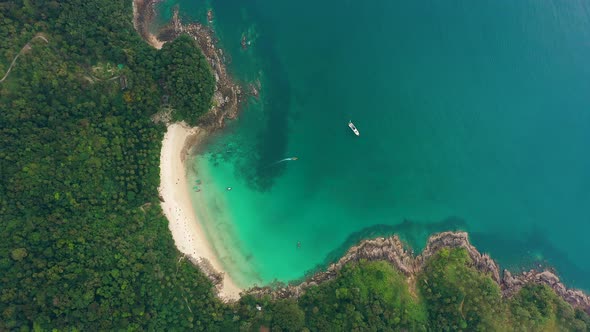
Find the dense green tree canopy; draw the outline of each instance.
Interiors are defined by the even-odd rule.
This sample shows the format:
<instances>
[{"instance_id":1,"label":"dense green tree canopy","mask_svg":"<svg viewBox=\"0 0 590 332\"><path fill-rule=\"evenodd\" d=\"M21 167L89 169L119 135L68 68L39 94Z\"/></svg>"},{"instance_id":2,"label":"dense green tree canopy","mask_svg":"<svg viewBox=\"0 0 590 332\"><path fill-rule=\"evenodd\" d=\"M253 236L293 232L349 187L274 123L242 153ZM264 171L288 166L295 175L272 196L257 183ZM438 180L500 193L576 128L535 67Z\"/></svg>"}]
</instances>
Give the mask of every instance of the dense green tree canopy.
<instances>
[{"instance_id":1,"label":"dense green tree canopy","mask_svg":"<svg viewBox=\"0 0 590 332\"><path fill-rule=\"evenodd\" d=\"M209 110L214 90L215 81L208 63L194 40L189 35L181 35L172 42L164 44L160 52L158 67L164 82L165 93L169 94L170 98L170 103L174 111L173 116L174 121L184 120L193 125L197 122L198 118Z\"/></svg>"},{"instance_id":2,"label":"dense green tree canopy","mask_svg":"<svg viewBox=\"0 0 590 332\"><path fill-rule=\"evenodd\" d=\"M471 261L465 249L443 249L430 259L419 279L418 285L428 311L430 327L438 330L453 331L461 330L468 331L585 331L589 329L588 315L579 310L575 310L561 299L547 286L537 285L527 285L512 299L503 299L499 287L490 277L479 272L470 266Z\"/></svg>"},{"instance_id":3,"label":"dense green tree canopy","mask_svg":"<svg viewBox=\"0 0 590 332\"><path fill-rule=\"evenodd\" d=\"M309 320L309 325L316 330L324 330L328 329L340 331L367 330L409 329L417 331L426 329L426 312L424 306L415 294L411 294L407 285L406 278L396 272L392 265L384 262L362 262L356 265L346 266L341 272L340 278L317 288L313 288L302 297L300 303L306 310Z\"/></svg>"},{"instance_id":4,"label":"dense green tree canopy","mask_svg":"<svg viewBox=\"0 0 590 332\"><path fill-rule=\"evenodd\" d=\"M165 127L151 123L150 116L158 111L163 90L159 84L156 63L167 58L143 42L133 31L130 1L73 0L66 2L44 1L11 1L0 4L0 68L2 76L14 57L30 41L7 78L0 86L0 231L4 238L0 245L0 331L21 328L76 328L80 330L112 330L124 328L164 330L171 326L209 331L222 318L214 318L225 307L215 298L211 283L196 269L180 257L174 246L157 197L159 178L159 150ZM204 74L198 77L185 77L187 84L198 85ZM206 96L198 100L201 110L206 109L210 103ZM189 51L202 60L202 54L193 47ZM31 38L40 33L48 42Z\"/></svg>"},{"instance_id":5,"label":"dense green tree canopy","mask_svg":"<svg viewBox=\"0 0 590 332\"><path fill-rule=\"evenodd\" d=\"M0 75L4 75L17 55L12 71L0 85L0 235L0 331L24 330L145 330L256 331L266 327L275 331L380 331L403 330L588 330L590 320L586 314L569 306L545 286L528 286L512 299L503 299L491 279L473 269L464 250L444 250L432 258L416 281L409 280L386 262L358 262L346 266L336 279L311 288L299 300L275 300L246 296L234 304L220 303L209 280L176 251L158 200L159 155L165 127L153 123L149 117L159 110L162 96L169 95L175 119L194 123L210 107L214 80L207 63L192 39L184 35L157 52L137 36L131 23L131 1L97 0L13 0L0 3Z\"/></svg>"}]
</instances>

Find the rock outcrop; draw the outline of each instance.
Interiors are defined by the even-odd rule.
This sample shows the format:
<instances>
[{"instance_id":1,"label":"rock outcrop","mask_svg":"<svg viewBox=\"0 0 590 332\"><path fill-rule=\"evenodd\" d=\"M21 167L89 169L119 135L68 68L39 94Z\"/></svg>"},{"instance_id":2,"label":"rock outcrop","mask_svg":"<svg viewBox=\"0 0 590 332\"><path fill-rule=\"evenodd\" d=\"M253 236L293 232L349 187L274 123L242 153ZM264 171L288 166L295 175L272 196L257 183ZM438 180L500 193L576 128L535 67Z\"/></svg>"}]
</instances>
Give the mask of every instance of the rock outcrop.
<instances>
[{"instance_id":1,"label":"rock outcrop","mask_svg":"<svg viewBox=\"0 0 590 332\"><path fill-rule=\"evenodd\" d=\"M531 283L543 284L549 286L562 298L573 306L582 309L590 314L590 297L580 290L567 289L553 272L532 270L515 275L504 269L502 278L498 264L486 254L482 254L469 242L467 232L443 232L430 237L425 248L421 254L416 256L405 248L398 236L365 240L349 249L345 255L322 272L318 272L299 284L281 285L274 287L253 287L244 294L261 295L267 294L276 298L298 297L309 287L334 279L345 264L363 259L372 261L383 260L392 263L398 270L411 279L419 273L429 258L443 248L465 248L470 256L473 266L480 271L487 274L500 285L504 296L513 296L525 285ZM234 118L237 114L243 94L241 87L233 81L227 72L223 50L215 46L214 31L200 23L182 24L175 9L171 23L160 29L157 38L149 32L149 25L155 15L153 6L158 0L134 0L134 26L142 37L157 48L164 42L172 40L182 33L188 33L197 42L213 70L216 81L214 96L214 105L204 118L202 123L209 129L222 128L225 118ZM207 261L191 261L196 265L217 285L224 276L216 272ZM252 96L258 96L261 87L259 80L256 85L250 84L249 89ZM208 11L208 22L212 21L213 13ZM160 116L166 119L166 113Z\"/></svg>"},{"instance_id":2,"label":"rock outcrop","mask_svg":"<svg viewBox=\"0 0 590 332\"><path fill-rule=\"evenodd\" d=\"M525 285L531 283L543 284L552 288L557 294L574 307L579 308L590 314L590 297L581 291L577 290L567 289L552 271L536 271L532 270L518 275L513 275L505 269L502 277L500 277L500 269L497 263L486 254L480 253L469 241L467 232L444 232L430 236L425 248L419 256L413 256L410 251L405 248L398 236L365 240L349 249L345 255L336 262L328 266L326 270L315 274L299 284L273 287L254 287L244 293L260 296L258 295L269 295L274 298L283 298L298 297L309 287L335 278L345 264L363 259L371 261L382 260L392 263L397 269L409 278L415 277L422 269L429 258L444 248L464 248L470 256L472 266L478 270L489 275L495 281L499 284L504 296L508 297L514 295Z\"/></svg>"},{"instance_id":3,"label":"rock outcrop","mask_svg":"<svg viewBox=\"0 0 590 332\"><path fill-rule=\"evenodd\" d=\"M425 248L421 255L415 258L419 261L420 269L424 265L427 259L443 248L462 248L466 249L472 261L473 266L480 271L490 275L496 283L500 283L500 272L498 265L486 254L481 254L474 246L470 244L467 233L463 232L444 232L438 234L432 235L429 239Z\"/></svg>"},{"instance_id":4,"label":"rock outcrop","mask_svg":"<svg viewBox=\"0 0 590 332\"><path fill-rule=\"evenodd\" d=\"M156 37L150 33L149 27L155 15L154 5L159 0L134 0L134 26L143 39L155 47L160 48L165 43L173 40L181 34L185 33L189 35L196 41L207 60L213 72L216 82L211 108L200 120L200 126L210 130L214 130L223 127L225 119L231 119L236 117L244 94L240 85L233 80L226 69L226 58L222 49L216 46L215 32L210 28L200 23L183 24L180 20L177 9L175 9L172 20L166 25L160 28ZM169 122L171 108L167 107L167 102L162 102L162 109L153 119L157 122Z\"/></svg>"},{"instance_id":5,"label":"rock outcrop","mask_svg":"<svg viewBox=\"0 0 590 332\"><path fill-rule=\"evenodd\" d=\"M524 285L532 283L546 285L553 289L557 295L573 306L582 309L590 315L590 297L580 290L568 289L561 283L557 275L550 271L537 271L533 270L527 271L515 276L512 275L510 271L504 270L503 276L500 286L501 284L504 296L511 296L517 293Z\"/></svg>"},{"instance_id":6,"label":"rock outcrop","mask_svg":"<svg viewBox=\"0 0 590 332\"><path fill-rule=\"evenodd\" d=\"M214 31L208 27L199 23L191 23L186 25L181 22L178 15L178 10L175 9L171 22L165 26L161 28L158 34L158 39L164 41L169 41L184 33L188 34L196 41L211 67L216 81L212 108L200 120L201 124L209 129L217 129L223 127L225 119L232 119L237 116L239 108L243 95L242 89L229 75L226 68L226 58L222 49L217 47Z\"/></svg>"}]
</instances>

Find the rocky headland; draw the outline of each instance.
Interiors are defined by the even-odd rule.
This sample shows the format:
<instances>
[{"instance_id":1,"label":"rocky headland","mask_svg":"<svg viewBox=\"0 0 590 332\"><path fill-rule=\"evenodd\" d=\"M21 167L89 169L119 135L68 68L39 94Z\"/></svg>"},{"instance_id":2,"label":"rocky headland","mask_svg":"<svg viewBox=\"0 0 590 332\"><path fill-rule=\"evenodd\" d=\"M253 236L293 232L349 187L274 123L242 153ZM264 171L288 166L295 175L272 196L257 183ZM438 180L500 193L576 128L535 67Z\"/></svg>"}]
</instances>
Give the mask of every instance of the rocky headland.
<instances>
[{"instance_id":1,"label":"rocky headland","mask_svg":"<svg viewBox=\"0 0 590 332\"><path fill-rule=\"evenodd\" d=\"M214 31L209 27L199 23L192 23L185 25L179 20L178 9L175 9L171 22L159 30L157 37L159 40L166 41L172 40L181 34L185 33L191 36L197 43L211 66L216 82L215 91L213 97L213 105L209 112L201 118L200 124L210 129L217 129L223 127L224 119L232 119L236 117L238 113L240 104L244 96L240 85L236 83L227 70L226 63L227 59L222 49L216 46L217 42Z\"/></svg>"},{"instance_id":2,"label":"rocky headland","mask_svg":"<svg viewBox=\"0 0 590 332\"><path fill-rule=\"evenodd\" d=\"M407 277L410 285L415 281L416 277L421 271L428 259L443 248L464 248L470 256L472 266L491 277L500 287L504 296L508 297L514 295L525 285L531 283L543 284L552 288L557 294L574 307L579 308L590 314L590 297L580 290L569 289L563 285L556 274L547 270L540 271L532 270L514 275L507 270L501 271L499 266L489 255L480 253L469 241L467 232L444 232L430 236L425 248L421 254L414 256L411 251L407 249L397 235L390 237L365 240L350 248L345 255L336 262L328 266L326 270L317 273L298 284L270 287L253 287L245 293L257 296L268 295L274 298L290 298L299 297L309 287L334 279L346 263L362 260L376 261L381 260L389 262Z\"/></svg>"},{"instance_id":3,"label":"rocky headland","mask_svg":"<svg viewBox=\"0 0 590 332\"><path fill-rule=\"evenodd\" d=\"M590 297L580 290L568 289L551 270L530 270L514 275L508 270L501 271L499 266L489 255L480 253L469 241L467 232L444 232L430 236L425 248L421 254L414 256L413 251L407 249L397 235L390 237L364 240L349 249L345 255L322 271L314 274L301 283L296 284L260 287L253 287L243 293L257 296L268 295L274 298L290 298L299 297L309 287L334 279L346 263L362 260L376 261L381 260L389 262L408 278L408 282L412 285L428 259L443 248L464 248L470 256L472 266L491 277L500 287L504 296L508 297L514 295L526 284L534 283L547 285L568 303L590 314ZM154 5L159 0L134 0L134 26L143 39L156 48L161 48L164 43L172 40L183 33L189 34L198 44L214 72L216 83L212 110L201 120L203 126L208 129L217 129L222 127L226 118L236 118L240 103L245 95L241 87L229 75L226 68L226 57L222 49L216 46L217 41L213 29L199 23L183 24L180 20L176 9L170 23L159 29L156 35L151 33L150 24L155 16ZM191 260L195 265L199 266L216 286L222 284L223 274L219 273L209 264ZM257 97L259 93L260 82L250 84L247 94ZM212 21L213 13L208 11L208 20ZM161 120L166 122L165 114Z\"/></svg>"},{"instance_id":4,"label":"rocky headland","mask_svg":"<svg viewBox=\"0 0 590 332\"><path fill-rule=\"evenodd\" d=\"M209 27L197 22L188 24L181 23L178 13L178 9L175 9L171 20L167 25L160 27L155 34L150 31L151 23L156 15L154 6L159 0L134 0L134 25L140 36L151 45L160 49L164 43L173 40L181 34L186 33L194 39L203 53L212 69L216 81L211 110L199 120L200 126L208 130L215 130L223 127L225 119L232 119L236 117L245 94L242 88L230 75L227 70L227 63L228 59L221 48L216 46L217 42L214 31ZM157 120L168 123L165 109L158 115ZM249 91L248 93L257 96L258 92Z\"/></svg>"},{"instance_id":5,"label":"rocky headland","mask_svg":"<svg viewBox=\"0 0 590 332\"><path fill-rule=\"evenodd\" d=\"M156 15L154 6L159 0L133 0L134 27L145 41L156 49L163 48L165 43L173 40L182 34L186 34L193 38L207 60L215 79L214 94L210 110L198 120L198 126L194 128L186 128L184 124L173 124L171 118L172 109L169 102L169 96L164 95L158 112L152 116L152 121L167 124L168 130L164 138L160 161L161 179L159 190L159 198L164 212L169 221L169 226L178 250L184 254L181 259L187 259L201 270L211 281L215 288L217 295L223 300L232 301L238 299L241 290L225 272L204 237L195 242L191 238L198 238L204 234L200 228L186 191L185 158L190 152L194 152L200 141L211 132L223 127L225 119L236 118L244 95L241 86L234 81L226 69L226 58L222 49L216 46L217 41L213 30L199 23L184 24L179 20L178 10L175 10L171 21L154 33L151 29L152 22ZM174 156L180 156L179 160Z\"/></svg>"}]
</instances>

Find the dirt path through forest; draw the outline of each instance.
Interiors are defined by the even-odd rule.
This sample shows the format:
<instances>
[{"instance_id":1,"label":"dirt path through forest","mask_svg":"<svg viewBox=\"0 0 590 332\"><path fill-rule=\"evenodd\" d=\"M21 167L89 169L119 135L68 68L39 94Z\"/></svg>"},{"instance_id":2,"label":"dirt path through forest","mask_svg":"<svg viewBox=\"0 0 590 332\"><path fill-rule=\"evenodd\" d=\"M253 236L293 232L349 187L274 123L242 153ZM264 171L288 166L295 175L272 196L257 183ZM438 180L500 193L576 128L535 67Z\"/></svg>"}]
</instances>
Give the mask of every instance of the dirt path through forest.
<instances>
[{"instance_id":1,"label":"dirt path through forest","mask_svg":"<svg viewBox=\"0 0 590 332\"><path fill-rule=\"evenodd\" d=\"M1 83L7 78L11 71L16 61L20 55L31 48L30 44L34 39L38 38L43 40L47 43L49 43L49 41L44 36L40 35L36 35L25 45L23 47L19 52L14 58L6 73L5 74L1 80L0 78L0 83Z\"/></svg>"}]
</instances>

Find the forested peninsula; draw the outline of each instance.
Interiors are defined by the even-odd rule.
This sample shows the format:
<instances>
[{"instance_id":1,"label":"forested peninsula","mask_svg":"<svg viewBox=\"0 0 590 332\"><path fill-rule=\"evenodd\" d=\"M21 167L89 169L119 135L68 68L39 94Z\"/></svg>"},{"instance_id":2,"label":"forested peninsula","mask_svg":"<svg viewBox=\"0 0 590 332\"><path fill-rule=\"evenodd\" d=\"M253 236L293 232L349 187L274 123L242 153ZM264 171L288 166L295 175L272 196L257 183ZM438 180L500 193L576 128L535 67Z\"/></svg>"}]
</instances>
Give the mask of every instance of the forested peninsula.
<instances>
[{"instance_id":1,"label":"forested peninsula","mask_svg":"<svg viewBox=\"0 0 590 332\"><path fill-rule=\"evenodd\" d=\"M169 120L214 126L221 124L208 110L215 107L216 79L202 52L206 50L181 31L159 51L144 41L133 27L132 0L71 0L66 2L13 0L0 3L0 235L0 331L151 330L244 331L339 331L450 330L590 330L590 320L583 292L569 292L551 276L536 272L530 278L499 276L487 265L482 266L471 246L443 244L416 258L405 255L396 239L368 240L353 248L343 259L299 286L254 289L234 303L224 303L217 297L214 283L176 249L158 198L160 151L165 130L161 115L170 115ZM567 293L582 302L569 305ZM507 279L518 285L506 292ZM558 296L554 289L566 291Z\"/></svg>"}]
</instances>

